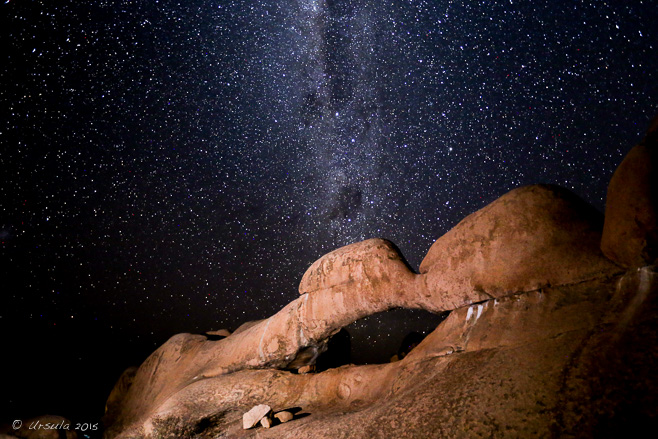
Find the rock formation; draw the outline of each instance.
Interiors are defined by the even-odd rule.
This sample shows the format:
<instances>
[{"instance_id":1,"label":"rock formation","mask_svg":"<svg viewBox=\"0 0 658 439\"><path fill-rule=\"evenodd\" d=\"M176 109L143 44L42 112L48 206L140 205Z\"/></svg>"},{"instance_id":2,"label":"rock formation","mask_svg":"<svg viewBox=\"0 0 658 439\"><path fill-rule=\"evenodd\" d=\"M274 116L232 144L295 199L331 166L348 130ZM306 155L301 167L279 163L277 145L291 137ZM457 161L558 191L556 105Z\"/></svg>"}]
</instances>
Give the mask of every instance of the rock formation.
<instances>
[{"instance_id":1,"label":"rock formation","mask_svg":"<svg viewBox=\"0 0 658 439\"><path fill-rule=\"evenodd\" d=\"M111 424L116 420L119 414L119 408L133 382L137 369L136 367L130 367L122 373L107 399L105 409L105 413L104 418L105 422Z\"/></svg>"},{"instance_id":2,"label":"rock formation","mask_svg":"<svg viewBox=\"0 0 658 439\"><path fill-rule=\"evenodd\" d=\"M658 275L651 265L625 271L602 254L627 255L614 260L628 267L648 260L627 259L647 253L647 245L627 251L616 245L627 229L607 225L608 246L601 244L602 216L573 194L559 187L540 185L516 189L473 214L434 243L416 274L391 242L376 238L344 247L319 258L305 273L299 285L300 296L268 319L246 323L224 339L188 334L175 335L144 362L131 379L123 377L107 403L106 438L168 437L379 438L418 437L573 437L618 436L658 418L658 379L654 378L658 357ZM333 334L357 319L396 307L419 308L434 312L451 311L449 317L400 361L381 365L336 367L316 373L296 374L286 369L311 368ZM291 422L243 430L243 413L263 403L275 412L302 410ZM646 243L656 232L655 222L641 223ZM608 215L619 201L608 201Z\"/></svg>"},{"instance_id":3,"label":"rock formation","mask_svg":"<svg viewBox=\"0 0 658 439\"><path fill-rule=\"evenodd\" d=\"M291 412L287 411L282 411L277 413L273 416L281 423L283 423L291 421L294 417L294 416Z\"/></svg>"},{"instance_id":4,"label":"rock formation","mask_svg":"<svg viewBox=\"0 0 658 439\"><path fill-rule=\"evenodd\" d=\"M653 121L644 139L628 153L614 174L610 182L607 195L605 224L601 247L607 257L625 267L636 267L649 264L655 264L658 259L658 116Z\"/></svg>"},{"instance_id":5,"label":"rock formation","mask_svg":"<svg viewBox=\"0 0 658 439\"><path fill-rule=\"evenodd\" d=\"M625 275L540 290L487 301L456 310L406 358L396 363L367 366L345 366L318 374L298 375L274 369L244 370L195 382L173 394L139 423L124 427L120 437L256 437L289 438L327 438L344 431L344 437L507 437L593 437L608 432L612 438L623 432L630 435L657 415L658 382L651 378L658 363L658 352L650 348L656 341L658 274L649 267ZM242 430L242 414L255 404L265 403L278 410L293 406L300 406L309 415L269 429Z\"/></svg>"},{"instance_id":6,"label":"rock formation","mask_svg":"<svg viewBox=\"0 0 658 439\"><path fill-rule=\"evenodd\" d=\"M529 291L552 285L562 285L592 279L614 270L612 265L599 250L603 218L598 212L572 193L557 186L536 185L516 189L466 218L434 243L420 266L420 272L426 275L425 282L434 296L454 299L448 309L454 309L465 304L517 292Z\"/></svg>"}]
</instances>

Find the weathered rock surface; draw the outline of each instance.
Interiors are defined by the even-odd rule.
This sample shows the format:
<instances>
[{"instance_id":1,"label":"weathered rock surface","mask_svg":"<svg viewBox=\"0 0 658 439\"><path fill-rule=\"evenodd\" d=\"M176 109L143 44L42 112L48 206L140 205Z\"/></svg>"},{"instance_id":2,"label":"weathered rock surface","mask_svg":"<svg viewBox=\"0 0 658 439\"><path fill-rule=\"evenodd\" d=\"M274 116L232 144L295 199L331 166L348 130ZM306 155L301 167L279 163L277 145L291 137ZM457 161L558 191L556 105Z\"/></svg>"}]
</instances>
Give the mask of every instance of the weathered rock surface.
<instances>
[{"instance_id":1,"label":"weathered rock surface","mask_svg":"<svg viewBox=\"0 0 658 439\"><path fill-rule=\"evenodd\" d=\"M254 431L242 429L242 415L256 404L268 404L275 412L297 406L305 412L294 422L257 430L258 437L364 437L472 437L477 435L503 437L569 436L586 437L601 431L612 431L626 422L644 422L656 414L656 380L649 371L656 366L656 296L658 281L652 267L625 274L600 253L601 216L568 191L552 186L532 186L514 190L462 221L433 245L416 275L390 241L373 239L341 248L320 258L308 269L300 284L300 297L268 319L247 323L221 341L190 334L175 335L140 366L126 391L113 404L115 416L106 431L106 438L159 437L253 437ZM454 311L403 360L385 365L340 367L313 374L295 374L282 369L312 365L331 335L354 320L396 307L420 308L432 311ZM631 360L616 361L617 352Z\"/></svg>"},{"instance_id":2,"label":"weathered rock surface","mask_svg":"<svg viewBox=\"0 0 658 439\"><path fill-rule=\"evenodd\" d=\"M644 140L630 151L616 170L610 182L607 195L605 224L601 245L603 253L612 260L625 267L635 267L650 264L655 264L658 259L658 116L652 123Z\"/></svg>"},{"instance_id":3,"label":"weathered rock surface","mask_svg":"<svg viewBox=\"0 0 658 439\"><path fill-rule=\"evenodd\" d=\"M244 369L269 367L283 369L295 364L298 368L308 364L308 359L300 363L296 361L298 356L306 357L310 353L313 360L322 352L330 336L337 333L341 328L361 318L396 307L419 308L431 306L430 310L444 311L441 304L435 305L412 286L406 285L394 276L405 276L412 283L417 276L408 269L397 249L389 242L378 238L350 246L348 254L363 254L368 261L374 260L383 262L369 265L357 261L364 269L358 274L363 282L305 294L293 301L272 317L243 325L230 336L220 340L210 340L203 335L180 334L173 337L151 355L139 368L120 405L117 425L125 425L137 421L162 404L170 395L199 380ZM385 273L390 261L399 269L399 273ZM351 270L355 265L346 264L344 270Z\"/></svg>"},{"instance_id":4,"label":"weathered rock surface","mask_svg":"<svg viewBox=\"0 0 658 439\"><path fill-rule=\"evenodd\" d=\"M347 288L367 291L383 287L394 291L407 289L413 281L414 273L398 249L392 242L382 239L370 239L340 248L325 255L313 263L307 270L301 280L299 287L300 294L311 293L318 291L339 291Z\"/></svg>"},{"instance_id":5,"label":"weathered rock surface","mask_svg":"<svg viewBox=\"0 0 658 439\"><path fill-rule=\"evenodd\" d=\"M451 298L452 309L478 300L474 293L487 298L500 297L511 292L529 291L552 285L562 285L594 278L617 269L599 250L603 220L601 214L572 193L556 186L536 185L516 189L466 218L434 243L420 266L420 272L425 275L426 290L434 297Z\"/></svg>"},{"instance_id":6,"label":"weathered rock surface","mask_svg":"<svg viewBox=\"0 0 658 439\"><path fill-rule=\"evenodd\" d=\"M105 411L103 418L103 423L106 425L111 425L116 421L119 415L122 401L123 401L133 381L138 368L136 367L130 367L124 371L112 390L106 402Z\"/></svg>"},{"instance_id":7,"label":"weathered rock surface","mask_svg":"<svg viewBox=\"0 0 658 439\"><path fill-rule=\"evenodd\" d=\"M379 239L373 239L343 247L324 256L311 265L301 280L299 288L300 293L324 292L331 295L357 289L364 295L377 295L380 302L387 302L389 307L421 308L436 312L453 309L476 302L517 292L528 291L551 285L562 285L594 278L619 270L599 251L603 222L602 215L571 192L556 186L535 185L520 188L512 191L465 219L434 243L420 266L421 275L415 275L393 243Z\"/></svg>"},{"instance_id":8,"label":"weathered rock surface","mask_svg":"<svg viewBox=\"0 0 658 439\"><path fill-rule=\"evenodd\" d=\"M658 366L657 334L658 304L658 274L651 266L627 274L491 300L453 311L418 347L400 362L368 366L346 366L316 374L298 375L273 369L245 370L198 381L177 392L141 423L128 426L119 437L214 437L309 438L346 437L354 438L533 437L631 437L658 417L658 380L654 372ZM243 411L262 401L277 410L293 406L302 407L307 416L266 430L242 430Z\"/></svg>"}]
</instances>

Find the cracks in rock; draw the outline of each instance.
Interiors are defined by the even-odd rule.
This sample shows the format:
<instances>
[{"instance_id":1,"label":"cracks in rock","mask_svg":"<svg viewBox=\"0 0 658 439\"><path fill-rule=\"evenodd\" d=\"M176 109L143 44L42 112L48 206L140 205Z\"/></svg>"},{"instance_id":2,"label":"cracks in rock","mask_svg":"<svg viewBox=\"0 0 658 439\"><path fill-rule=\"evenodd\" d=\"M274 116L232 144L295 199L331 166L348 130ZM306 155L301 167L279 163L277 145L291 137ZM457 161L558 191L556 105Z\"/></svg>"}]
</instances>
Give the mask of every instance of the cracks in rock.
<instances>
[{"instance_id":1,"label":"cracks in rock","mask_svg":"<svg viewBox=\"0 0 658 439\"><path fill-rule=\"evenodd\" d=\"M486 299L482 301L477 302L473 302L471 305L480 303L495 299L496 297L486 291L482 289L476 289L475 291L478 293L483 294L489 297L489 299Z\"/></svg>"},{"instance_id":2,"label":"cracks in rock","mask_svg":"<svg viewBox=\"0 0 658 439\"><path fill-rule=\"evenodd\" d=\"M476 292L484 294L491 298L467 304L449 311L452 311L464 308L487 303L491 301L496 301L513 297L517 297L534 293L544 294L549 291L556 288L571 287L583 284L600 280L610 279L621 276L628 271L623 270L608 273L577 281L558 284L547 284L535 289L523 291L509 292L500 296L496 297L483 290L477 290Z\"/></svg>"}]
</instances>

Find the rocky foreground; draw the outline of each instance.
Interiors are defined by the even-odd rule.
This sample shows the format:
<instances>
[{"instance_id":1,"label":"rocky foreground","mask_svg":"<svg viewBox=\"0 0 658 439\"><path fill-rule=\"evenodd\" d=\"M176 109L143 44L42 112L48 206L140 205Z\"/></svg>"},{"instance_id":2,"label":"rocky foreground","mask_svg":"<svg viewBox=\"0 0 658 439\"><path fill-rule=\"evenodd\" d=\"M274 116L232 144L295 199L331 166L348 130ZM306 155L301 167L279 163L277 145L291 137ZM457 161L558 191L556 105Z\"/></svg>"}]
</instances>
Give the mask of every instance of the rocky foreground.
<instances>
[{"instance_id":1,"label":"rocky foreground","mask_svg":"<svg viewBox=\"0 0 658 439\"><path fill-rule=\"evenodd\" d=\"M655 267L658 253L657 200L658 120L654 121L646 138L628 154L610 182L605 219L575 195L560 187L539 185L516 189L466 218L431 247L417 274L410 269L395 245L375 238L339 249L314 262L300 282L300 296L270 318L246 324L232 334L176 335L151 355L139 368L126 370L108 399L105 418L107 438L280 438L627 437L655 424L658 416L658 273ZM419 308L434 312L452 311L448 317L403 360L389 364L361 366L347 365L317 373L294 373L309 370L333 334L357 319L396 307ZM258 420L242 416L257 406Z\"/></svg>"}]
</instances>

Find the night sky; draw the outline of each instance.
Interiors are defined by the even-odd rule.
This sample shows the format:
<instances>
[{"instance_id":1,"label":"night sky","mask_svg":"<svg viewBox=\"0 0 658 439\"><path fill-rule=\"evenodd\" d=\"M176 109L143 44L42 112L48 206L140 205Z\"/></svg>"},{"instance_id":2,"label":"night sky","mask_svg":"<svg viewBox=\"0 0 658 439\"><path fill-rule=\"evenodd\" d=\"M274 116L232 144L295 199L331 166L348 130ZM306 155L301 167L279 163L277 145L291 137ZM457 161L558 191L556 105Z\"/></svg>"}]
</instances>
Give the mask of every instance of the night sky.
<instances>
[{"instance_id":1,"label":"night sky","mask_svg":"<svg viewBox=\"0 0 658 439\"><path fill-rule=\"evenodd\" d=\"M229 0L131 1L4 0L0 6L0 41L5 55L0 70L0 330L3 370L0 413L9 420L48 412L85 420L102 415L105 398L124 367L136 365L174 333L236 328L245 321L268 317L298 296L297 285L308 265L337 247L377 236L395 242L416 270L433 241L466 216L514 188L533 183L555 183L570 189L603 211L607 181L626 152L641 139L650 119L658 112L658 9L653 1L524 1ZM367 319L349 328L357 361L385 361L409 330L431 330L438 320L421 312L395 312Z\"/></svg>"}]
</instances>

